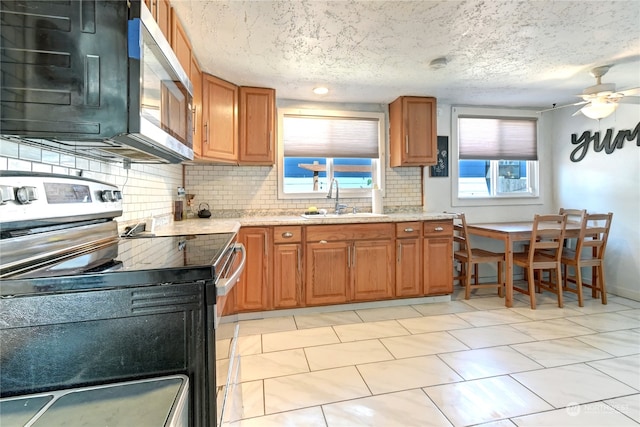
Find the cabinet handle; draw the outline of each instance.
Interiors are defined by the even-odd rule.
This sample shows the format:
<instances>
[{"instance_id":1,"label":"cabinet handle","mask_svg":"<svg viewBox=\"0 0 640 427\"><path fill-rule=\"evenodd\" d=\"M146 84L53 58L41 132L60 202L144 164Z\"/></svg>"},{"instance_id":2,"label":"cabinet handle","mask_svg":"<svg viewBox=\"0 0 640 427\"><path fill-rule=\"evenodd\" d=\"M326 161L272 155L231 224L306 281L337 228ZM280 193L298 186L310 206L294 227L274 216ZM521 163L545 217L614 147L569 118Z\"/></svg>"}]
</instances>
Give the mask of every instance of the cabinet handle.
<instances>
[{"instance_id":1,"label":"cabinet handle","mask_svg":"<svg viewBox=\"0 0 640 427\"><path fill-rule=\"evenodd\" d=\"M351 246L348 246L348 257L347 261L348 265L348 268L351 268Z\"/></svg>"},{"instance_id":2,"label":"cabinet handle","mask_svg":"<svg viewBox=\"0 0 640 427\"><path fill-rule=\"evenodd\" d=\"M407 228L406 229L405 227L404 232L409 233L411 233L415 231L413 228L409 227Z\"/></svg>"},{"instance_id":3,"label":"cabinet handle","mask_svg":"<svg viewBox=\"0 0 640 427\"><path fill-rule=\"evenodd\" d=\"M268 257L269 253L268 252L268 237L266 232L264 233L263 248L265 256L266 257Z\"/></svg>"},{"instance_id":4,"label":"cabinet handle","mask_svg":"<svg viewBox=\"0 0 640 427\"><path fill-rule=\"evenodd\" d=\"M325 240L320 240L319 243L322 244L327 244L327 241Z\"/></svg>"},{"instance_id":5,"label":"cabinet handle","mask_svg":"<svg viewBox=\"0 0 640 427\"><path fill-rule=\"evenodd\" d=\"M204 136L204 141L202 141L206 144L208 144L208 122L205 122L204 127L204 133L203 138Z\"/></svg>"},{"instance_id":6,"label":"cabinet handle","mask_svg":"<svg viewBox=\"0 0 640 427\"><path fill-rule=\"evenodd\" d=\"M437 232L441 231L444 231L444 228L442 227L436 227L435 226L434 231L439 231Z\"/></svg>"},{"instance_id":7,"label":"cabinet handle","mask_svg":"<svg viewBox=\"0 0 640 427\"><path fill-rule=\"evenodd\" d=\"M406 135L405 138L405 153L409 154L409 135Z\"/></svg>"},{"instance_id":8,"label":"cabinet handle","mask_svg":"<svg viewBox=\"0 0 640 427\"><path fill-rule=\"evenodd\" d=\"M299 246L296 250L297 254L298 272L301 272L301 250Z\"/></svg>"},{"instance_id":9,"label":"cabinet handle","mask_svg":"<svg viewBox=\"0 0 640 427\"><path fill-rule=\"evenodd\" d=\"M356 253L355 246L353 246L353 257L352 266L355 267L356 263Z\"/></svg>"},{"instance_id":10,"label":"cabinet handle","mask_svg":"<svg viewBox=\"0 0 640 427\"><path fill-rule=\"evenodd\" d=\"M284 232L283 234L282 232L282 237L285 238L289 238L293 237L293 233L289 232Z\"/></svg>"},{"instance_id":11,"label":"cabinet handle","mask_svg":"<svg viewBox=\"0 0 640 427\"><path fill-rule=\"evenodd\" d=\"M397 262L399 263L401 262L402 254L402 243L399 243L398 246L398 255Z\"/></svg>"},{"instance_id":12,"label":"cabinet handle","mask_svg":"<svg viewBox=\"0 0 640 427\"><path fill-rule=\"evenodd\" d=\"M192 132L195 136L196 130L196 118L197 110L195 106L194 106L192 110L192 128L193 128Z\"/></svg>"}]
</instances>

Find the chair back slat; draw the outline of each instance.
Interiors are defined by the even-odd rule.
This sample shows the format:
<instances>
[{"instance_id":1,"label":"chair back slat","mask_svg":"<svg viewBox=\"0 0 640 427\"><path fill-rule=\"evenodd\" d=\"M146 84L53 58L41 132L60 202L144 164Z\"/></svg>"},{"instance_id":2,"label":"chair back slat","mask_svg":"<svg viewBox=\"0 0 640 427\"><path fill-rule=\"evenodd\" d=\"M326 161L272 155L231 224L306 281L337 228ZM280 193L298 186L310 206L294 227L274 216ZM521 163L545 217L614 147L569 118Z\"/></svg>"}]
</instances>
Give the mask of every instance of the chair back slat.
<instances>
[{"instance_id":1,"label":"chair back slat","mask_svg":"<svg viewBox=\"0 0 640 427\"><path fill-rule=\"evenodd\" d=\"M581 237L576 248L576 256L580 256L584 249L596 249L595 258L603 259L612 219L613 214L610 212L606 214L587 214L581 230Z\"/></svg>"},{"instance_id":2,"label":"chair back slat","mask_svg":"<svg viewBox=\"0 0 640 427\"><path fill-rule=\"evenodd\" d=\"M544 250L546 254L551 253L554 261L559 262L561 254L562 247L564 243L564 238L567 216L556 214L545 215L535 214L534 220L529 248L529 260L532 265L537 251Z\"/></svg>"},{"instance_id":3,"label":"chair back slat","mask_svg":"<svg viewBox=\"0 0 640 427\"><path fill-rule=\"evenodd\" d=\"M465 215L464 213L455 213L456 217L454 220L454 242L459 245L458 250L467 254L468 259L471 259L471 246L468 240L467 225Z\"/></svg>"}]
</instances>

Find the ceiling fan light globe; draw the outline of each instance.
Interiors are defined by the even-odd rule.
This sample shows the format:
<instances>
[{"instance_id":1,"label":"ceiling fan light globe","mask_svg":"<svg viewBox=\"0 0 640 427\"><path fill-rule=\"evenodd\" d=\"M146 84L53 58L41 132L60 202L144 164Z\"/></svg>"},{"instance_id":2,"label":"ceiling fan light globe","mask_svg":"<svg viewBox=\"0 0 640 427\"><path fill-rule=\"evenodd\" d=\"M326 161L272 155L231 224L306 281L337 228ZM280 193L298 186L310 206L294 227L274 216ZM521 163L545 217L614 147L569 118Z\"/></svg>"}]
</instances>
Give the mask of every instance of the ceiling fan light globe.
<instances>
[{"instance_id":1,"label":"ceiling fan light globe","mask_svg":"<svg viewBox=\"0 0 640 427\"><path fill-rule=\"evenodd\" d=\"M599 102L593 102L590 104L585 106L580 110L586 117L598 120L607 117L613 113L617 109L618 105L617 103Z\"/></svg>"}]
</instances>

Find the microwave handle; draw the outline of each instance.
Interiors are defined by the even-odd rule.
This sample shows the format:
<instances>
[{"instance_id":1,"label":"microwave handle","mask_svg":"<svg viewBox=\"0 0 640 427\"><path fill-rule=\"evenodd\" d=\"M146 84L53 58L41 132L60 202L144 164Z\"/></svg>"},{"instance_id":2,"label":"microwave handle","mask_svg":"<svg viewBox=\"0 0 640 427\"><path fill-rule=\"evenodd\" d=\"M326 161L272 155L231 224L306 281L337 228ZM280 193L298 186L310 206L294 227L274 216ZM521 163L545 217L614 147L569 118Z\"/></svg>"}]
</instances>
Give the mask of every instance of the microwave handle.
<instances>
[{"instance_id":1,"label":"microwave handle","mask_svg":"<svg viewBox=\"0 0 640 427\"><path fill-rule=\"evenodd\" d=\"M216 297L227 295L235 285L244 269L246 261L246 250L243 244L237 242L234 246L234 251L237 251L241 252L242 256L241 260L235 271L228 277L222 278L217 282L216 287Z\"/></svg>"}]
</instances>

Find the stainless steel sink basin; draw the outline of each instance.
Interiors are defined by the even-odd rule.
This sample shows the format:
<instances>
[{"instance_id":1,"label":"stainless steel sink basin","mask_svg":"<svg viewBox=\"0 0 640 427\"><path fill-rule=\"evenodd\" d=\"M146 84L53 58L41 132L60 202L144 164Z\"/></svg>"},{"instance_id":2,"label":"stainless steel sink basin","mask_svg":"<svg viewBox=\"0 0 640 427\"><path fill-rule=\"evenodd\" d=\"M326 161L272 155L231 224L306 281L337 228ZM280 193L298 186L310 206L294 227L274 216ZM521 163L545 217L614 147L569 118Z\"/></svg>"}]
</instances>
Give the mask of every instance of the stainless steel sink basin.
<instances>
[{"instance_id":1,"label":"stainless steel sink basin","mask_svg":"<svg viewBox=\"0 0 640 427\"><path fill-rule=\"evenodd\" d=\"M308 219L334 219L347 220L361 218L380 218L387 217L387 215L383 214L368 213L365 212L361 213L355 213L333 214L302 214L301 217Z\"/></svg>"}]
</instances>

